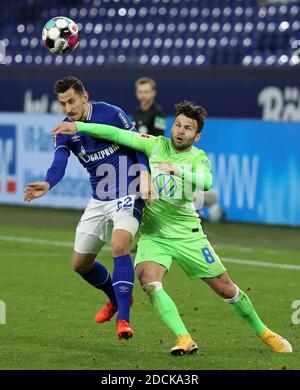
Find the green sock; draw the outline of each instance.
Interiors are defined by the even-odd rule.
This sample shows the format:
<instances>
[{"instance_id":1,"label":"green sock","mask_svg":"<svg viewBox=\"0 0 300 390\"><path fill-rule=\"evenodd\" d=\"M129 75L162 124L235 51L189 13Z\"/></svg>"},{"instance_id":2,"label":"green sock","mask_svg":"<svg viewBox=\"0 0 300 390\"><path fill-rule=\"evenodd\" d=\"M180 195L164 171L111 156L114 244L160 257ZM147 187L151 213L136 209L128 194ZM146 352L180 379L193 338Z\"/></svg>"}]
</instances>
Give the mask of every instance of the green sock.
<instances>
[{"instance_id":1,"label":"green sock","mask_svg":"<svg viewBox=\"0 0 300 390\"><path fill-rule=\"evenodd\" d=\"M181 319L175 304L168 294L163 290L158 291L154 292L149 295L150 301L161 318L165 323L173 332L177 336L180 334L189 334L184 324Z\"/></svg>"},{"instance_id":2,"label":"green sock","mask_svg":"<svg viewBox=\"0 0 300 390\"><path fill-rule=\"evenodd\" d=\"M259 335L266 329L266 327L260 319L253 306L247 294L240 290L240 292L239 296L235 302L229 302L230 305L237 315L245 319L258 336Z\"/></svg>"}]
</instances>

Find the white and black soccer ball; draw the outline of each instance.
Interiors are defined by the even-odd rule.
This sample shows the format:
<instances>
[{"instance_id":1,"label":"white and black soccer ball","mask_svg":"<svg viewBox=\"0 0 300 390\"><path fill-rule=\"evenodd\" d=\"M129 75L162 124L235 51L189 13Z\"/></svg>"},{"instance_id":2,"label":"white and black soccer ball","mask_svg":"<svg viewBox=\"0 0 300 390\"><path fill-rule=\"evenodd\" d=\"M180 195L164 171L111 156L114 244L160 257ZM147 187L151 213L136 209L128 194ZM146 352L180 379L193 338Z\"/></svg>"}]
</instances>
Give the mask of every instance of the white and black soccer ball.
<instances>
[{"instance_id":1,"label":"white and black soccer ball","mask_svg":"<svg viewBox=\"0 0 300 390\"><path fill-rule=\"evenodd\" d=\"M43 29L42 34L42 39L46 48L49 49L52 53L60 55L64 54L69 53L74 50L78 46L79 42L79 33L77 24L72 20L66 17L62 16L58 16L53 18L46 23Z\"/></svg>"}]
</instances>

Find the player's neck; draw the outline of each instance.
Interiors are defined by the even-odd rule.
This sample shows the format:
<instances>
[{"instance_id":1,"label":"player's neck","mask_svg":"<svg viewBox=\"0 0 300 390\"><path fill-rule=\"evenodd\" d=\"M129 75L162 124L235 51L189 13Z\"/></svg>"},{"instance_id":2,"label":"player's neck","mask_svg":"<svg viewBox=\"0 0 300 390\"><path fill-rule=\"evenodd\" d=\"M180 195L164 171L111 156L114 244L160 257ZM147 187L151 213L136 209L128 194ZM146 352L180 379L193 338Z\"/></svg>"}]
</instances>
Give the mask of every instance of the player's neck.
<instances>
[{"instance_id":1,"label":"player's neck","mask_svg":"<svg viewBox=\"0 0 300 390\"><path fill-rule=\"evenodd\" d=\"M81 120L82 121L86 120L90 109L90 107L89 103L86 103L85 105L83 114Z\"/></svg>"},{"instance_id":2,"label":"player's neck","mask_svg":"<svg viewBox=\"0 0 300 390\"><path fill-rule=\"evenodd\" d=\"M193 145L192 145L187 148L182 150L178 150L174 145L172 139L171 140L171 145L173 150L177 153L184 153L190 151L192 149Z\"/></svg>"}]
</instances>

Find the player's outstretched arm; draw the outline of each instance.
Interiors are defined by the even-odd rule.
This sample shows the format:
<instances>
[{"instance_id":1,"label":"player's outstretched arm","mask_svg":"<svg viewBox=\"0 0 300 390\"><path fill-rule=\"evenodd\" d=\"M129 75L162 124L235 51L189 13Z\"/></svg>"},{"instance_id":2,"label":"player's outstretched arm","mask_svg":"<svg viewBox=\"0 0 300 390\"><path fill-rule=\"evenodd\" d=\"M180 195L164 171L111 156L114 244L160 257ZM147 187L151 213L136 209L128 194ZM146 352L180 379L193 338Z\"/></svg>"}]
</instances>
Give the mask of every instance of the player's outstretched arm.
<instances>
[{"instance_id":1,"label":"player's outstretched arm","mask_svg":"<svg viewBox=\"0 0 300 390\"><path fill-rule=\"evenodd\" d=\"M148 137L146 138L139 134L135 132L131 131L125 131L116 127L108 125L102 124L94 124L79 122L75 122L78 132L84 132L98 138L103 138L144 153L149 157L157 141L157 137Z\"/></svg>"},{"instance_id":2,"label":"player's outstretched arm","mask_svg":"<svg viewBox=\"0 0 300 390\"><path fill-rule=\"evenodd\" d=\"M50 184L49 183L45 181L46 182L36 182L28 183L26 187L24 189L24 200L28 202L29 202L34 199L38 198L44 195L48 192L50 188Z\"/></svg>"},{"instance_id":3,"label":"player's outstretched arm","mask_svg":"<svg viewBox=\"0 0 300 390\"><path fill-rule=\"evenodd\" d=\"M62 122L52 130L53 135L61 134L70 135L74 135L78 132L86 133L97 138L102 138L133 149L144 153L148 156L150 155L157 141L157 137L146 137L135 132L129 131L125 131L116 127L108 125L102 124L87 123L79 122Z\"/></svg>"},{"instance_id":4,"label":"player's outstretched arm","mask_svg":"<svg viewBox=\"0 0 300 390\"><path fill-rule=\"evenodd\" d=\"M212 174L209 168L200 164L194 168L192 172L183 170L181 174L185 181L186 182L192 183L195 187L196 188L200 190L207 191L211 189L212 185Z\"/></svg>"}]
</instances>

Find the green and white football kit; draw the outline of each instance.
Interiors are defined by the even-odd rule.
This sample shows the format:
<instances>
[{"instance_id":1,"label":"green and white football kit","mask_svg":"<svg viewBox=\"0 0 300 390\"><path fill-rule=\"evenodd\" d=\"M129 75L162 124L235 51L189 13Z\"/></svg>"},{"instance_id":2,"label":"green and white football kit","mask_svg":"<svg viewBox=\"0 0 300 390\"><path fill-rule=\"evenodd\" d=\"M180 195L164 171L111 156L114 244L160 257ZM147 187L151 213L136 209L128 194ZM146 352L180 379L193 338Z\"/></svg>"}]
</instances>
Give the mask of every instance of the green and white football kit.
<instances>
[{"instance_id":1,"label":"green and white football kit","mask_svg":"<svg viewBox=\"0 0 300 390\"><path fill-rule=\"evenodd\" d=\"M193 146L189 151L177 153L171 144L171 140L163 136L151 137L133 132L125 132L114 127L106 125L95 126L76 122L77 130L87 132L91 135L107 139L142 152L148 156L154 189L159 198L150 206L146 205L142 218L138 248L135 264L147 261L152 261L160 264L169 269L173 260L177 261L181 267L190 278L208 278L215 277L225 272L225 268L211 246L202 229L199 217L195 210L194 203L196 189L206 190L210 189L212 182L211 165L204 151ZM181 172L180 177L166 173L159 169L159 164L166 162L178 166Z\"/></svg>"},{"instance_id":2,"label":"green and white football kit","mask_svg":"<svg viewBox=\"0 0 300 390\"><path fill-rule=\"evenodd\" d=\"M142 152L148 156L154 188L158 196L158 200L144 209L140 233L141 237L138 244L138 250L136 258L136 265L148 261L155 262L164 266L169 269L174 258L190 278L212 278L223 274L226 270L203 233L199 218L195 210L194 201L196 189L209 190L212 184L211 165L205 153L193 146L189 151L177 152L172 145L171 140L162 136L154 137L123 130L107 125L91 124L76 122L77 131L86 132L93 136L106 139ZM170 350L171 354L183 354L196 352L197 347L181 319L175 304L171 298L164 290L160 282L160 287L149 293L150 301L164 322L178 337L177 345ZM257 314L248 296L236 286L236 292L234 297L225 299L237 315L247 321L256 334L275 352L291 352L292 348L288 341L266 327ZM178 167L180 175L172 175L159 168L159 164L167 164Z\"/></svg>"}]
</instances>

